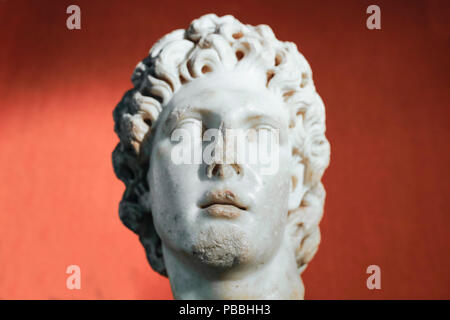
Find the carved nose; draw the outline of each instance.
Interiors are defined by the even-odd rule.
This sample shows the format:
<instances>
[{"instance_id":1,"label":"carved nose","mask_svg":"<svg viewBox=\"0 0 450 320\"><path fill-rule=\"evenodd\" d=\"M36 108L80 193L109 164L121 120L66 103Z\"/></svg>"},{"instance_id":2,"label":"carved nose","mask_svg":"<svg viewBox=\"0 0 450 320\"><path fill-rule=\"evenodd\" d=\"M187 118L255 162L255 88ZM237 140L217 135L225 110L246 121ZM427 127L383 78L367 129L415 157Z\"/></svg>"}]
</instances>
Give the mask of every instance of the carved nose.
<instances>
[{"instance_id":1,"label":"carved nose","mask_svg":"<svg viewBox=\"0 0 450 320\"><path fill-rule=\"evenodd\" d=\"M212 163L206 166L206 175L210 178L216 177L221 179L230 178L234 176L238 177L243 175L243 170L242 166L234 162L237 162L236 158L238 156L235 153L234 145L228 145L226 136L227 136L225 127L223 121L218 129L220 134L218 138L215 139L214 151L213 151L215 155ZM220 154L216 156L216 150Z\"/></svg>"},{"instance_id":2,"label":"carved nose","mask_svg":"<svg viewBox=\"0 0 450 320\"><path fill-rule=\"evenodd\" d=\"M210 178L216 177L222 179L230 178L234 176L238 177L242 175L243 171L242 167L238 164L233 163L231 164L223 164L214 162L206 167L206 175Z\"/></svg>"}]
</instances>

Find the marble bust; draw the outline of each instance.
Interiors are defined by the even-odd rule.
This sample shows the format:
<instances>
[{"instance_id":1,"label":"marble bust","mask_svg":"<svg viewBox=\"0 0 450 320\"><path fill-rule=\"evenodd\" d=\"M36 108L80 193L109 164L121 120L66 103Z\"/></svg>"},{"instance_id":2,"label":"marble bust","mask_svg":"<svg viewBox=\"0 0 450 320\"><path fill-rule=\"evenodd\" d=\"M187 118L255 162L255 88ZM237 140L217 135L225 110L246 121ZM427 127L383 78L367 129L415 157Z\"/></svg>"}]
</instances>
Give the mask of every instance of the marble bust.
<instances>
[{"instance_id":1,"label":"marble bust","mask_svg":"<svg viewBox=\"0 0 450 320\"><path fill-rule=\"evenodd\" d=\"M300 275L316 252L320 241L319 223L323 213L325 193L321 180L330 158L330 147L325 135L325 107L314 86L310 67L294 43L278 41L268 25L244 25L233 17L208 14L193 21L187 29L176 30L166 35L151 48L148 57L138 64L132 76L134 88L128 91L114 110L115 130L120 140L112 155L115 174L125 183L126 189L119 206L119 215L124 224L138 235L152 269L169 278L174 299L304 299L304 287ZM232 155L236 150L221 142L222 155L209 161L178 163L173 159L174 149L180 145L203 150L206 144L199 138L189 145L184 139L174 140L174 130L181 129L198 137L210 128L224 134L214 138L215 146L228 137L228 130L241 129L276 132L276 166L276 170L265 172L262 164L239 161L232 156L221 162L223 154ZM260 141L247 136L243 143L256 144Z\"/></svg>"}]
</instances>

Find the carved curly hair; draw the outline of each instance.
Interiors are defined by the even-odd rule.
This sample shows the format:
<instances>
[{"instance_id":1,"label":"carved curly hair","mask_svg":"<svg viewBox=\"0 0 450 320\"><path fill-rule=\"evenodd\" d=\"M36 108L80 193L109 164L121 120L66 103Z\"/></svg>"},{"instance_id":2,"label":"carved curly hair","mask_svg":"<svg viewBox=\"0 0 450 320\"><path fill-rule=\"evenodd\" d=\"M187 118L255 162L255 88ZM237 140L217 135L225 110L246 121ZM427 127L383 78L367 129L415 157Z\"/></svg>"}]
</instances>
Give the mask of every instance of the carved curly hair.
<instances>
[{"instance_id":1,"label":"carved curly hair","mask_svg":"<svg viewBox=\"0 0 450 320\"><path fill-rule=\"evenodd\" d=\"M148 260L153 269L163 275L167 276L161 246L161 241L154 228L150 205L143 200L149 191L146 175L149 168L150 143L144 143L151 138L152 129L162 110L181 86L202 76L206 73L246 67L252 67L264 71L266 85L268 89L282 96L290 116L289 132L293 146L292 155L295 161L304 165L303 184L306 192L295 210L291 210L288 215L288 229L294 242L295 253L299 274L303 271L316 252L320 241L319 223L323 214L325 191L321 181L322 176L329 163L330 147L325 135L325 110L324 105L313 84L311 68L305 58L299 53L295 43L278 41L269 27L265 25L253 26L243 24L230 15L221 17L209 14L194 20L186 30L182 29L176 30L161 38L151 49L148 56L137 65L132 76L134 88L128 91L114 110L115 130L120 140L113 153L113 162L115 173L125 184L126 188L119 207L119 215L123 223L138 235L145 249Z\"/></svg>"}]
</instances>

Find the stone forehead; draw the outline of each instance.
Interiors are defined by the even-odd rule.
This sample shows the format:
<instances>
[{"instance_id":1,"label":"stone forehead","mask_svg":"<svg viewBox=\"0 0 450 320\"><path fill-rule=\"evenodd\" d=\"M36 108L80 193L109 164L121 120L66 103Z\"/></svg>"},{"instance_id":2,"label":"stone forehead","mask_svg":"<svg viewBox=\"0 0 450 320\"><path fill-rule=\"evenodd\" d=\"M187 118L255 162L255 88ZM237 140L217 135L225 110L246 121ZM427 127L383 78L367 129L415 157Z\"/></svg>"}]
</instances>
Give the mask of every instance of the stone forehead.
<instances>
[{"instance_id":1,"label":"stone forehead","mask_svg":"<svg viewBox=\"0 0 450 320\"><path fill-rule=\"evenodd\" d=\"M203 109L203 112L208 112L210 107L225 114L228 112L236 112L236 107L243 108L255 114L262 113L273 116L283 121L287 118L289 110L279 95L276 95L265 87L258 84L257 81L252 81L259 75L243 75L239 73L216 72L203 78L197 79L183 87L176 93L168 104L168 112L170 112L170 116L178 117L192 110Z\"/></svg>"}]
</instances>

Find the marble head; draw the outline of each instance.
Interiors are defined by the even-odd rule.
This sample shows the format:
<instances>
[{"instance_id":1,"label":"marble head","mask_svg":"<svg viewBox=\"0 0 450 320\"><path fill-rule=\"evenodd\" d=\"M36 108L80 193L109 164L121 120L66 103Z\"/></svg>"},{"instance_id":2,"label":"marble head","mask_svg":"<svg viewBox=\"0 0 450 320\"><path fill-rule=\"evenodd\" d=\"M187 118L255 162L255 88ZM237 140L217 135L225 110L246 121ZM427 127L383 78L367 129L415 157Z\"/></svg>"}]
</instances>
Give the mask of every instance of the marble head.
<instances>
[{"instance_id":1,"label":"marble head","mask_svg":"<svg viewBox=\"0 0 450 320\"><path fill-rule=\"evenodd\" d=\"M126 93L114 111L115 130L120 140L112 155L115 173L127 186L119 207L119 215L124 224L138 235L153 269L170 279L175 298L303 298L303 286L299 276L316 252L320 241L319 223L323 213L325 193L321 178L329 163L330 147L325 135L325 108L313 84L311 68L294 43L278 41L269 27L244 25L231 16L220 17L210 14L193 21L187 29L176 30L163 37L151 49L148 56L138 64L132 76L134 88ZM275 166L270 170L260 162L236 161L236 149L228 148L229 132L243 129L244 139L239 142L246 146L259 144L260 140L251 134L262 132L276 133ZM211 161L174 162L175 148L203 150L212 146L220 148L232 161L220 161L223 157L213 157ZM185 132L195 139L176 139L175 132ZM213 128L221 135L205 138ZM283 279L275 279L274 272L286 274ZM262 281L264 274L272 274L267 281Z\"/></svg>"}]
</instances>

